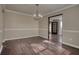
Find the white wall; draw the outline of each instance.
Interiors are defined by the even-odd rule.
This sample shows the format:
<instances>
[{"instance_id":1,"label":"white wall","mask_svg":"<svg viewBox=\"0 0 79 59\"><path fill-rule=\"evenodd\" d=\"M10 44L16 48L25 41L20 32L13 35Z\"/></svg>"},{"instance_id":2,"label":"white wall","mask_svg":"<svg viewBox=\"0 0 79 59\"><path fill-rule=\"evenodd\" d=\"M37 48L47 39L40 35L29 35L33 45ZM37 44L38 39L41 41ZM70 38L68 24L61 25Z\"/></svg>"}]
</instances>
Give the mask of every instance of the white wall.
<instances>
[{"instance_id":1,"label":"white wall","mask_svg":"<svg viewBox=\"0 0 79 59\"><path fill-rule=\"evenodd\" d=\"M48 37L47 33L48 35L48 17L51 16L62 13L63 15L63 42L66 44L71 45L77 47L79 47L79 4L78 6L72 7L59 12L58 12L48 15L42 19L39 23L40 23L40 27L39 25L40 29L40 33L42 37L47 38Z\"/></svg>"},{"instance_id":2,"label":"white wall","mask_svg":"<svg viewBox=\"0 0 79 59\"><path fill-rule=\"evenodd\" d=\"M39 27L38 25L38 21L34 20L32 17L24 15L21 15L14 13L5 12L5 39L12 39L25 38L34 36L38 36L39 34L38 28L39 30L38 26Z\"/></svg>"}]
</instances>

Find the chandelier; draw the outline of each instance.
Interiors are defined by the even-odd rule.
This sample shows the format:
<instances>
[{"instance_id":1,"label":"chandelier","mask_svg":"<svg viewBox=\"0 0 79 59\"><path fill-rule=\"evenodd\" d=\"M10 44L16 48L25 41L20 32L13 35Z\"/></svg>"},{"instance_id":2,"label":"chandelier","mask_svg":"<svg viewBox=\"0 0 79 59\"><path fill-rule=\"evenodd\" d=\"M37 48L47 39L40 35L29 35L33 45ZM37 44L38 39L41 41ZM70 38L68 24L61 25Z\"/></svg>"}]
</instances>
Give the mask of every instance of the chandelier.
<instances>
[{"instance_id":1,"label":"chandelier","mask_svg":"<svg viewBox=\"0 0 79 59\"><path fill-rule=\"evenodd\" d=\"M39 4L35 4L36 8L35 10L35 14L33 14L33 18L36 20L40 20L43 16L39 13Z\"/></svg>"}]
</instances>

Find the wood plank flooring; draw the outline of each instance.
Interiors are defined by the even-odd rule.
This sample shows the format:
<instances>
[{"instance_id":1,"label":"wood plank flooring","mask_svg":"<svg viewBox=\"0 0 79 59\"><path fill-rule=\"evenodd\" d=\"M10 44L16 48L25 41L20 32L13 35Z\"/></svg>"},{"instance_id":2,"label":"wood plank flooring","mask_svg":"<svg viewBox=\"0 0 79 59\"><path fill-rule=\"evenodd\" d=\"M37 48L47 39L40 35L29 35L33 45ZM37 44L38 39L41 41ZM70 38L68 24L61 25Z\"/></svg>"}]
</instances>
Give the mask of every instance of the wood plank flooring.
<instances>
[{"instance_id":1,"label":"wood plank flooring","mask_svg":"<svg viewBox=\"0 0 79 59\"><path fill-rule=\"evenodd\" d=\"M31 37L29 38L19 39L13 40L9 40L3 43L3 48L1 54L2 55L35 55L37 54L33 51L32 47L28 46L33 43L37 44L42 42L43 40L47 40L41 37ZM62 47L63 45L63 49L64 48L70 52L72 52L69 54L74 55L79 55L79 49L74 48L63 44ZM55 51L54 50L54 52L55 52Z\"/></svg>"},{"instance_id":2,"label":"wood plank flooring","mask_svg":"<svg viewBox=\"0 0 79 59\"><path fill-rule=\"evenodd\" d=\"M71 55L79 55L79 49L69 46L63 44L62 47L66 49L71 52Z\"/></svg>"}]
</instances>

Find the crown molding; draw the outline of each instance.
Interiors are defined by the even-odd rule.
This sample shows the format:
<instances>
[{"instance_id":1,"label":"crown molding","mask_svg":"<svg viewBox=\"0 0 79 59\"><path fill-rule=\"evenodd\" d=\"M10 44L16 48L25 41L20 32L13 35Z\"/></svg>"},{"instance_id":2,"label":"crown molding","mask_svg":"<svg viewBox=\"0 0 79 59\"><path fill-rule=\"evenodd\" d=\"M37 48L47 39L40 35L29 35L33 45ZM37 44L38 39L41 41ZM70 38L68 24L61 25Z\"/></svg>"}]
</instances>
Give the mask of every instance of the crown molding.
<instances>
[{"instance_id":1,"label":"crown molding","mask_svg":"<svg viewBox=\"0 0 79 59\"><path fill-rule=\"evenodd\" d=\"M8 9L4 9L5 12L8 12L17 14L21 15L32 16L32 15L25 13L12 10Z\"/></svg>"},{"instance_id":2,"label":"crown molding","mask_svg":"<svg viewBox=\"0 0 79 59\"><path fill-rule=\"evenodd\" d=\"M59 12L72 7L77 6L79 4L75 4L68 6L57 10L50 12L44 15L45 16L49 15L53 13Z\"/></svg>"},{"instance_id":3,"label":"crown molding","mask_svg":"<svg viewBox=\"0 0 79 59\"><path fill-rule=\"evenodd\" d=\"M53 13L59 12L64 10L78 5L79 4L74 4L69 6L68 6L54 11L44 14L43 15L44 17ZM33 15L26 13L16 11L8 9L4 9L6 13L7 12L13 13L17 14L29 16L33 17Z\"/></svg>"}]
</instances>

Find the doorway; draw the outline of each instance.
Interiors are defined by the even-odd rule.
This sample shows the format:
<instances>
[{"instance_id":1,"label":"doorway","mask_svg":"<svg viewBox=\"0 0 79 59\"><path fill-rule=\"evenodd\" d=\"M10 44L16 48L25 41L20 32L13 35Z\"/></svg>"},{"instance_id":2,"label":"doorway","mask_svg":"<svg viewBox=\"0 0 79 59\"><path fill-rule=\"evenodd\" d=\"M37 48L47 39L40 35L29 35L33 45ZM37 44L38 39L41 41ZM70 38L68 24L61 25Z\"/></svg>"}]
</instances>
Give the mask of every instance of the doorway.
<instances>
[{"instance_id":1,"label":"doorway","mask_svg":"<svg viewBox=\"0 0 79 59\"><path fill-rule=\"evenodd\" d=\"M62 27L62 14L57 15L48 17L48 37L49 41L53 42L57 44L57 43L61 45L63 36Z\"/></svg>"}]
</instances>

